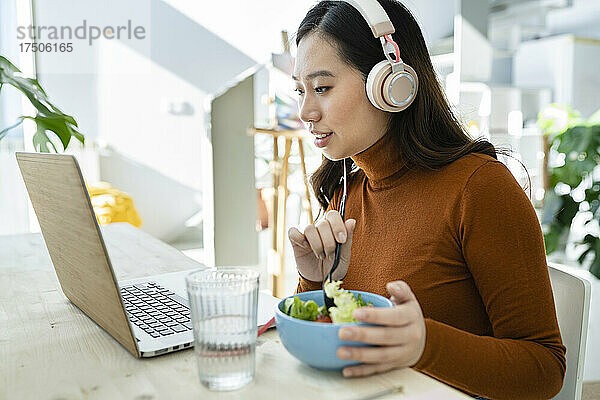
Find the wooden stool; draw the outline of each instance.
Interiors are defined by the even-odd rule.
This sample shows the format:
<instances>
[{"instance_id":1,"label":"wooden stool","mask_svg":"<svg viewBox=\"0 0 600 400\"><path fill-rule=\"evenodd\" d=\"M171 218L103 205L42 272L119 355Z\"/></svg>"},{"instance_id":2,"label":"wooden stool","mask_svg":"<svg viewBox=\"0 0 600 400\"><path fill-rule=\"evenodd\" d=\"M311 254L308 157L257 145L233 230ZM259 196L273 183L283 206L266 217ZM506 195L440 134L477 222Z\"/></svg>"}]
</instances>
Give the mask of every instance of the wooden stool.
<instances>
[{"instance_id":1,"label":"wooden stool","mask_svg":"<svg viewBox=\"0 0 600 400\"><path fill-rule=\"evenodd\" d=\"M252 135L259 134L270 134L273 138L273 156L271 172L273 179L273 200L268 222L272 229L272 245L270 257L276 265L271 272L272 288L273 295L280 298L285 296L284 287L285 256L286 226L286 206L289 193L287 184L289 160L293 140L296 139L299 147L300 162L302 170L305 189L305 197L303 201L303 205L309 216L310 224L314 223L304 155L303 138L310 136L306 130L278 130L253 128L248 132ZM285 136L285 150L282 159L279 155L278 137Z\"/></svg>"}]
</instances>

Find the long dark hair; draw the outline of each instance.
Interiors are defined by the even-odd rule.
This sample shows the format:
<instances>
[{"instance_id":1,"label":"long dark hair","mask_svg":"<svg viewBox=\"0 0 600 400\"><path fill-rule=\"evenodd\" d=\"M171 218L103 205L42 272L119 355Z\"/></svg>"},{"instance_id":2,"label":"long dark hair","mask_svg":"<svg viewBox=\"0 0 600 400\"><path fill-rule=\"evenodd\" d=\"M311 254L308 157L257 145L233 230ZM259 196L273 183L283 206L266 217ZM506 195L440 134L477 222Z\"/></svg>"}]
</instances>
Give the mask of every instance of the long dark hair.
<instances>
[{"instance_id":1,"label":"long dark hair","mask_svg":"<svg viewBox=\"0 0 600 400\"><path fill-rule=\"evenodd\" d=\"M438 169L469 153L482 153L497 159L497 149L487 140L470 138L453 113L437 79L425 42L418 24L408 9L396 0L378 0L387 13L395 28L395 32L392 36L399 46L401 59L416 70L419 80L419 89L412 105L402 112L392 113L387 134L393 134L397 148L407 165L429 169ZM342 1L322 1L310 9L301 23L296 34L296 45L310 33L317 33L331 39L336 46L340 58L362 73L365 83L369 72L374 65L384 59L380 41L374 37L366 21L354 7ZM310 181L316 197L323 209L327 208L343 173L343 161L331 161L323 156L323 162L311 177ZM351 159L347 158L347 167L353 167Z\"/></svg>"}]
</instances>

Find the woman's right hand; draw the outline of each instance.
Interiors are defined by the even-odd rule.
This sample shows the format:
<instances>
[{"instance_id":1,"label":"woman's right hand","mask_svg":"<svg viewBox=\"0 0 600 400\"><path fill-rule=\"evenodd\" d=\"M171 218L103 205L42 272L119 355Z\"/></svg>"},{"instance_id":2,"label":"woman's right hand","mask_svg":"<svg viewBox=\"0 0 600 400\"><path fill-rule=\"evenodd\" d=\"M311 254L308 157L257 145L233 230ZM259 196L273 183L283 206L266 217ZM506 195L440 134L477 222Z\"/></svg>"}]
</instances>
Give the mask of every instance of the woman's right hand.
<instances>
[{"instance_id":1,"label":"woman's right hand","mask_svg":"<svg viewBox=\"0 0 600 400\"><path fill-rule=\"evenodd\" d=\"M350 260L351 252L352 238L356 223L355 219L342 220L340 213L336 210L331 210L326 213L324 218L315 225L309 224L302 233L295 227L290 228L288 234L294 253L297 268L301 276L310 281L322 282L333 265L336 243L342 243L339 264L332 277L333 280L340 280L344 278L347 272Z\"/></svg>"}]
</instances>

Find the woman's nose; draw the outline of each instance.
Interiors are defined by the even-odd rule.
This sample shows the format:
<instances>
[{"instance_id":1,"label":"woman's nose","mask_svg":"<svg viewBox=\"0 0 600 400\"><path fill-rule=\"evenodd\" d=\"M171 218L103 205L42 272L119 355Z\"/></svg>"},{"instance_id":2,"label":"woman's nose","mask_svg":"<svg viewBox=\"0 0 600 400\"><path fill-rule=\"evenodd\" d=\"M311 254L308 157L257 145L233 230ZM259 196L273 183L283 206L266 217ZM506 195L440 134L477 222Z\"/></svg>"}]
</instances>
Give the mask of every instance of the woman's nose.
<instances>
[{"instance_id":1,"label":"woman's nose","mask_svg":"<svg viewBox=\"0 0 600 400\"><path fill-rule=\"evenodd\" d=\"M306 123L313 121L317 121L321 118L321 114L316 102L312 101L307 97L305 97L301 103L300 106L299 116L302 121Z\"/></svg>"}]
</instances>

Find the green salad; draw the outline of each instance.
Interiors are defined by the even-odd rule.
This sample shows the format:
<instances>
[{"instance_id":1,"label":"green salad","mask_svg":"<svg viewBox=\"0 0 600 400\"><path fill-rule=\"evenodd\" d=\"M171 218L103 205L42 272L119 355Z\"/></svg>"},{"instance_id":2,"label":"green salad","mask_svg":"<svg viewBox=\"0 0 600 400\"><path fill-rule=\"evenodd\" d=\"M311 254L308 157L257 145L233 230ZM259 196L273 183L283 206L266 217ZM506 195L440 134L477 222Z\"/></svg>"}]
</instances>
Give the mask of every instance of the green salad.
<instances>
[{"instance_id":1,"label":"green salad","mask_svg":"<svg viewBox=\"0 0 600 400\"><path fill-rule=\"evenodd\" d=\"M295 318L312 321L321 322L343 323L350 322L357 322L352 315L355 309L372 304L364 301L359 293L358 298L352 293L341 288L342 281L334 281L326 284L324 289L327 295L333 299L335 306L331 307L327 310L324 306L319 306L315 301L311 300L303 301L296 297L286 299L283 311L288 315Z\"/></svg>"}]
</instances>

